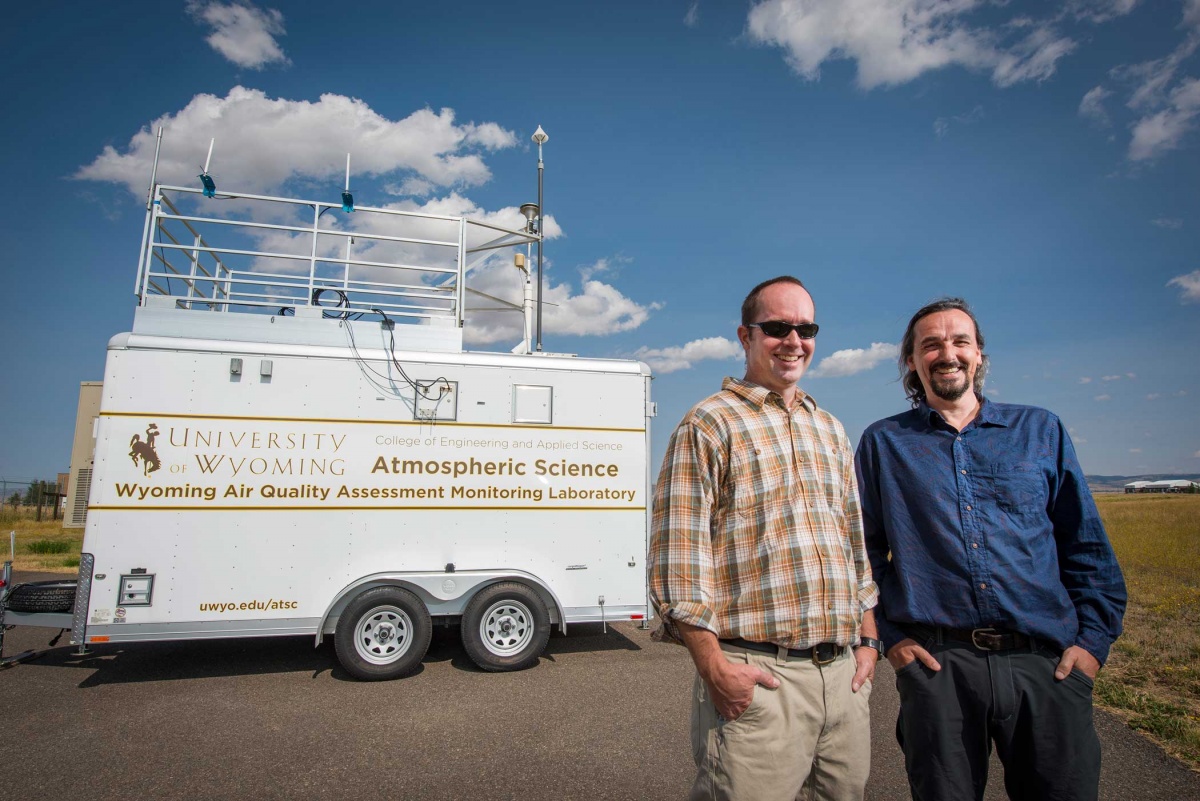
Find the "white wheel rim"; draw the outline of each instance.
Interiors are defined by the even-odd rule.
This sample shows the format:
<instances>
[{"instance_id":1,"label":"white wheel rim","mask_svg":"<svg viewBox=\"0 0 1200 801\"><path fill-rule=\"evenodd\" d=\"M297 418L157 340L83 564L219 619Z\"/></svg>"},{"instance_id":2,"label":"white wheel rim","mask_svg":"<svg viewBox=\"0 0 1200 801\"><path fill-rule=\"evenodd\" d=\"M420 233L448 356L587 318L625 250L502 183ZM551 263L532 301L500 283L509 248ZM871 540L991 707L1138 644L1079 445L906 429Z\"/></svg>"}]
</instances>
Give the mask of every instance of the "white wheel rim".
<instances>
[{"instance_id":1,"label":"white wheel rim","mask_svg":"<svg viewBox=\"0 0 1200 801\"><path fill-rule=\"evenodd\" d=\"M490 653L502 657L511 656L520 652L532 641L535 627L533 617L528 607L518 601L507 599L492 604L485 612L480 623L479 632L481 641Z\"/></svg>"},{"instance_id":2,"label":"white wheel rim","mask_svg":"<svg viewBox=\"0 0 1200 801\"><path fill-rule=\"evenodd\" d=\"M410 616L399 608L390 604L374 608L361 616L355 627L355 648L359 657L370 664L383 665L392 663L404 656L412 645L413 625Z\"/></svg>"}]
</instances>

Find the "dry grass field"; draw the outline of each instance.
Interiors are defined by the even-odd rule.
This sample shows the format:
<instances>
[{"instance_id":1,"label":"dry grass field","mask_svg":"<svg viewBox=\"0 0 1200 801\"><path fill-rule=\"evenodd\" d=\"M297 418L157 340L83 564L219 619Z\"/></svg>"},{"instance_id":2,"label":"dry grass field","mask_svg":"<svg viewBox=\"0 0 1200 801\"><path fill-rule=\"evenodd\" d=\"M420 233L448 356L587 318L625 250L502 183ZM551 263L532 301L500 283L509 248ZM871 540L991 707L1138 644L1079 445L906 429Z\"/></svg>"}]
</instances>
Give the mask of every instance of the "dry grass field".
<instances>
[{"instance_id":1,"label":"dry grass field","mask_svg":"<svg viewBox=\"0 0 1200 801\"><path fill-rule=\"evenodd\" d=\"M1124 718L1134 728L1153 736L1170 752L1200 769L1200 495L1097 495L1098 506L1126 578L1130 599L1125 621L1125 632L1115 645L1107 665L1096 682L1097 700Z\"/></svg>"},{"instance_id":2,"label":"dry grass field","mask_svg":"<svg viewBox=\"0 0 1200 801\"><path fill-rule=\"evenodd\" d=\"M1126 577L1130 598L1123 637L1115 645L1107 665L1097 680L1097 701L1126 719L1130 726L1153 737L1169 751L1200 770L1200 495L1097 495L1098 505ZM9 531L17 531L16 569L73 573L78 566L83 529L63 529L60 521L34 522L33 513L6 508L0 512L0 552L8 559Z\"/></svg>"},{"instance_id":3,"label":"dry grass field","mask_svg":"<svg viewBox=\"0 0 1200 801\"><path fill-rule=\"evenodd\" d=\"M43 521L37 522L34 510L22 509L14 510L6 505L0 513L0 563L9 559L10 533L16 531L16 556L13 569L73 573L78 567L84 529L63 529L61 520L53 521L43 509Z\"/></svg>"}]
</instances>

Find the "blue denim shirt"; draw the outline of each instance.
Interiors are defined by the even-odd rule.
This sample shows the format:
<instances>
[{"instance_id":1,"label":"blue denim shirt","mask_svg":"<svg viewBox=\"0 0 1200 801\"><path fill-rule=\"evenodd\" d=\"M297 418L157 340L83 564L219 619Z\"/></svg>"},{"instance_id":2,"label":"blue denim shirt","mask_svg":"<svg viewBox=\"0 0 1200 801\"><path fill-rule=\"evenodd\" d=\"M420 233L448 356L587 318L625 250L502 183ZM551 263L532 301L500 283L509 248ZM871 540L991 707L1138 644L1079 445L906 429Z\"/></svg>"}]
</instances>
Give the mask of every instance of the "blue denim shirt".
<instances>
[{"instance_id":1,"label":"blue denim shirt","mask_svg":"<svg viewBox=\"0 0 1200 801\"><path fill-rule=\"evenodd\" d=\"M1068 435L1059 419L1045 409L983 401L979 414L960 433L926 405L872 424L862 436L856 456L867 551L881 596L875 617L886 648L905 638L904 623L961 628L1000 626L1046 640L1061 649L1078 644L1103 663L1121 628L1127 596L1123 577Z\"/></svg>"}]
</instances>

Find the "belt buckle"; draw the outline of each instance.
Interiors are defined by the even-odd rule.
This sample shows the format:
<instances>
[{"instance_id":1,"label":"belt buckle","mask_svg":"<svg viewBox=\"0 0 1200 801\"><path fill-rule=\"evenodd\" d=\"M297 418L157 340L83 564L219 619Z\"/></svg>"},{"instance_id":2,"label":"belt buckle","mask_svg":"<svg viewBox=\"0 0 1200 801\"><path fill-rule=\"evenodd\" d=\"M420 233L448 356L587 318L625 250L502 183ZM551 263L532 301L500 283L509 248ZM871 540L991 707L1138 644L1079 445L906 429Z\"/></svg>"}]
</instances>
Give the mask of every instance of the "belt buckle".
<instances>
[{"instance_id":1,"label":"belt buckle","mask_svg":"<svg viewBox=\"0 0 1200 801\"><path fill-rule=\"evenodd\" d=\"M971 641L974 646L980 650L991 651L1001 650L1003 634L990 627L980 628L971 630Z\"/></svg>"},{"instance_id":2,"label":"belt buckle","mask_svg":"<svg viewBox=\"0 0 1200 801\"><path fill-rule=\"evenodd\" d=\"M835 661L840 654L841 648L835 644L827 643L822 643L813 647L811 661L817 666L821 666L829 664Z\"/></svg>"}]
</instances>

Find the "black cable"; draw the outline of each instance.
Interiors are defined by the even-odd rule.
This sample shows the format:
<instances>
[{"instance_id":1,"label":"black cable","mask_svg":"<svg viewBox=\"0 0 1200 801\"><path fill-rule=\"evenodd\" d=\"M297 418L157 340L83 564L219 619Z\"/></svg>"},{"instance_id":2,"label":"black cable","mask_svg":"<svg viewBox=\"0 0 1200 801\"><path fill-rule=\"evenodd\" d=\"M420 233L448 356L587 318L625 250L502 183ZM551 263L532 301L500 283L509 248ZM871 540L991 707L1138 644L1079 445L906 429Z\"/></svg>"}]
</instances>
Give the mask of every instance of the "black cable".
<instances>
[{"instance_id":1,"label":"black cable","mask_svg":"<svg viewBox=\"0 0 1200 801\"><path fill-rule=\"evenodd\" d=\"M357 348L352 326L346 326L350 341L351 347L356 359L368 370L372 373L390 384L393 384L393 377L379 372L372 368L367 360L361 356ZM394 392L393 388L389 386L387 389Z\"/></svg>"},{"instance_id":2,"label":"black cable","mask_svg":"<svg viewBox=\"0 0 1200 801\"><path fill-rule=\"evenodd\" d=\"M413 380L407 374L395 355L395 323L381 309L371 308L372 312L380 315L384 321L391 324L389 331L389 351L390 359L404 381L410 385L419 394L427 400L437 400L442 395L432 396L426 393L427 389L436 386L439 382L445 384L446 391L450 391L450 382L443 375L426 383Z\"/></svg>"},{"instance_id":3,"label":"black cable","mask_svg":"<svg viewBox=\"0 0 1200 801\"><path fill-rule=\"evenodd\" d=\"M344 320L348 319L351 312L348 297L344 291L330 287L318 287L313 289L311 304L323 308L322 316L327 319L339 319ZM331 292L336 294L337 298L337 302L335 306L331 307L322 306L319 301L321 296L327 292ZM335 312L323 311L328 308L345 309L340 312Z\"/></svg>"}]
</instances>

